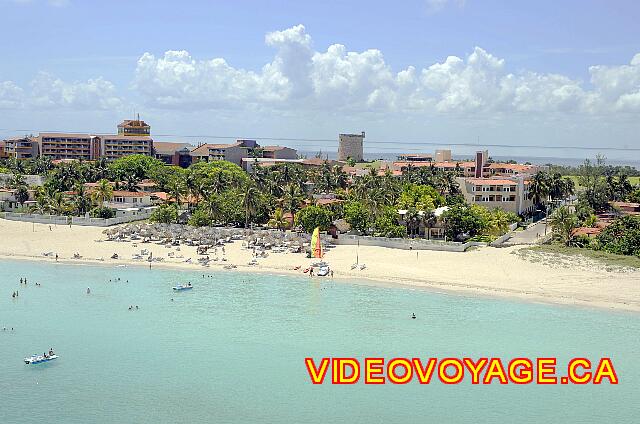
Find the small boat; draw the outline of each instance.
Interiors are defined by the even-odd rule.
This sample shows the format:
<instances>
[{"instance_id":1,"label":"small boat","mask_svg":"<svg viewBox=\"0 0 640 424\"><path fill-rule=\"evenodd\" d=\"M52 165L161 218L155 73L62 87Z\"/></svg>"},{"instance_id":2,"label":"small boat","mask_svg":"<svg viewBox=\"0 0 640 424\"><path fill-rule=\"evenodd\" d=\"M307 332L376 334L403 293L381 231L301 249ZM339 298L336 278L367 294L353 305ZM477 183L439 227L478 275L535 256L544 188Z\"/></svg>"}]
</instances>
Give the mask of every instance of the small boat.
<instances>
[{"instance_id":1,"label":"small boat","mask_svg":"<svg viewBox=\"0 0 640 424\"><path fill-rule=\"evenodd\" d=\"M328 266L321 266L317 274L319 276L326 276L329 274L330 270Z\"/></svg>"},{"instance_id":2,"label":"small boat","mask_svg":"<svg viewBox=\"0 0 640 424\"><path fill-rule=\"evenodd\" d=\"M175 286L173 288L174 291L181 291L193 289L193 287L190 283L188 284L183 284Z\"/></svg>"},{"instance_id":3,"label":"small boat","mask_svg":"<svg viewBox=\"0 0 640 424\"><path fill-rule=\"evenodd\" d=\"M58 358L59 357L55 354L51 355L46 355L48 356L40 355L33 355L29 357L24 358L25 365L26 364L33 365L42 363L49 362Z\"/></svg>"}]
</instances>

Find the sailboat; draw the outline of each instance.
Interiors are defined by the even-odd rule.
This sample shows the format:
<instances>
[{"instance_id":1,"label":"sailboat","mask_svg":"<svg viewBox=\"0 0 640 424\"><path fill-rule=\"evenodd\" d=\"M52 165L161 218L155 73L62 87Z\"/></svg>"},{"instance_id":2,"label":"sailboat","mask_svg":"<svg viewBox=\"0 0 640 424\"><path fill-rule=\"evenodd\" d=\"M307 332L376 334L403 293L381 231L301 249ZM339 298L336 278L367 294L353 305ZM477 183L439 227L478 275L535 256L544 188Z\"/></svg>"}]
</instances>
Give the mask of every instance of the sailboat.
<instances>
[{"instance_id":1,"label":"sailboat","mask_svg":"<svg viewBox=\"0 0 640 424\"><path fill-rule=\"evenodd\" d=\"M313 232L312 235L311 241L312 257L317 258L322 258L323 254L323 253L320 236L320 228L316 227Z\"/></svg>"}]
</instances>

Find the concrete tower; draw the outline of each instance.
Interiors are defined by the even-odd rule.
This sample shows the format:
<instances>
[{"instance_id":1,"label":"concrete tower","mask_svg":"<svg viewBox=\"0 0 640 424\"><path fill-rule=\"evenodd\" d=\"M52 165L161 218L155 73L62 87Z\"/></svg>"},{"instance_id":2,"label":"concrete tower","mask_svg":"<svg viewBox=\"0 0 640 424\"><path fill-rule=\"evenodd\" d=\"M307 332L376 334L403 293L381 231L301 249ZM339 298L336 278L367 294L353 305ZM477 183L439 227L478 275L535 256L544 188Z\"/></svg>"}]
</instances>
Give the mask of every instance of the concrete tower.
<instances>
[{"instance_id":1,"label":"concrete tower","mask_svg":"<svg viewBox=\"0 0 640 424\"><path fill-rule=\"evenodd\" d=\"M360 163L363 159L363 141L365 137L365 133L364 131L360 134L339 134L338 161L345 161L349 159L352 159Z\"/></svg>"}]
</instances>

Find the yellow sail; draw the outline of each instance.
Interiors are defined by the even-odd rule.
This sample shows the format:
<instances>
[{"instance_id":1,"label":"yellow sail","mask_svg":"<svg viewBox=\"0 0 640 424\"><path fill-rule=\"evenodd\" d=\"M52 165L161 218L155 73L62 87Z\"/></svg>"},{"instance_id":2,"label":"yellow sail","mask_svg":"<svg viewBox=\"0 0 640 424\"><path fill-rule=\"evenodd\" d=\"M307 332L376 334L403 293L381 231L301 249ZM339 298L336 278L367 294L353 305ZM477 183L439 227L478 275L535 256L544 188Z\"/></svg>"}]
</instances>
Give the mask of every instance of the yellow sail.
<instances>
[{"instance_id":1,"label":"yellow sail","mask_svg":"<svg viewBox=\"0 0 640 424\"><path fill-rule=\"evenodd\" d=\"M321 242L320 237L320 231L319 227L316 227L313 232L312 235L311 241L312 255L314 258L322 258L323 253L322 250Z\"/></svg>"}]
</instances>

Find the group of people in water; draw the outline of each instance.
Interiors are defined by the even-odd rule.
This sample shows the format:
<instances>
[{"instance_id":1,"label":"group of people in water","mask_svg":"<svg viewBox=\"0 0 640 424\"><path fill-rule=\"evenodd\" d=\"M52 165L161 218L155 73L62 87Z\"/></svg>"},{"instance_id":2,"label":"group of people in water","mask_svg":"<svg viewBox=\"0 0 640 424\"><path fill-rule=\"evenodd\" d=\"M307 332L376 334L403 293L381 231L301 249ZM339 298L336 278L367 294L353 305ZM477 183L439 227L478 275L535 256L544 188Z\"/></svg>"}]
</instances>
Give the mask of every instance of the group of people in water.
<instances>
[{"instance_id":1,"label":"group of people in water","mask_svg":"<svg viewBox=\"0 0 640 424\"><path fill-rule=\"evenodd\" d=\"M20 278L20 280L19 281L21 286L23 285L26 287L28 285L28 281L26 277L24 278ZM19 296L19 291L17 290L13 292L12 293L12 298L20 297ZM42 284L36 282L35 285L37 287L42 286Z\"/></svg>"},{"instance_id":2,"label":"group of people in water","mask_svg":"<svg viewBox=\"0 0 640 424\"><path fill-rule=\"evenodd\" d=\"M135 309L136 310L140 309L139 308L139 307L137 304L135 307L132 305L130 305L128 309L129 311L130 309L130 311Z\"/></svg>"}]
</instances>

